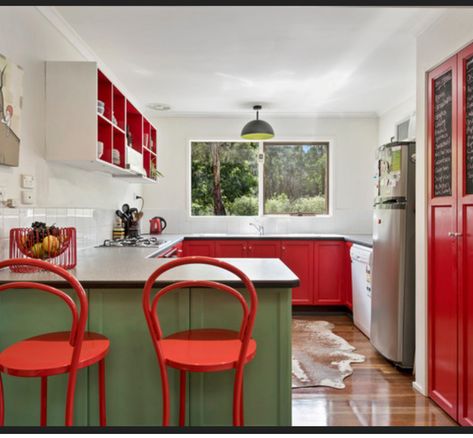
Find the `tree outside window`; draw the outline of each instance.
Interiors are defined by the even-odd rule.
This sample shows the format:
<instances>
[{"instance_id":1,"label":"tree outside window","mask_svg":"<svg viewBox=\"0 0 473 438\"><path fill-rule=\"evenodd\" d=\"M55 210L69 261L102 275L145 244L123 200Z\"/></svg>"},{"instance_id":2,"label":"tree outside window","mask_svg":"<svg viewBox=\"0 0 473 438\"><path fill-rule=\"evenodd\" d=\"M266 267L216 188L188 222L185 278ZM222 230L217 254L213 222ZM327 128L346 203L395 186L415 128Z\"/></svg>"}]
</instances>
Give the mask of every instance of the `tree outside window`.
<instances>
[{"instance_id":1,"label":"tree outside window","mask_svg":"<svg viewBox=\"0 0 473 438\"><path fill-rule=\"evenodd\" d=\"M328 143L222 142L196 141L191 143L191 215L196 216L254 216L259 214L259 204L264 205L262 214L307 215L328 214ZM258 193L258 179L262 179L264 189L262 193ZM264 164L258 165L258 153L264 153ZM259 197L263 198L259 203Z\"/></svg>"}]
</instances>

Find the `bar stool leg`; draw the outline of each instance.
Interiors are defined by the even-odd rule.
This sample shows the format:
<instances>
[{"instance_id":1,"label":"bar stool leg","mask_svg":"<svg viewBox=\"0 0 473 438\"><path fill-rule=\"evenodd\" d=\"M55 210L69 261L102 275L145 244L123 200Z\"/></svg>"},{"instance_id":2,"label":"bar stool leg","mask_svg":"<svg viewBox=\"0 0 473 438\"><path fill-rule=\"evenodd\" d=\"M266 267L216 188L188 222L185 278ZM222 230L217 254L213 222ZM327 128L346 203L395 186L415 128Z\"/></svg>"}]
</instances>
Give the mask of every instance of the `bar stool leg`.
<instances>
[{"instance_id":1,"label":"bar stool leg","mask_svg":"<svg viewBox=\"0 0 473 438\"><path fill-rule=\"evenodd\" d=\"M106 401L105 378L105 358L98 362L99 382L99 408L100 426L106 426Z\"/></svg>"},{"instance_id":2,"label":"bar stool leg","mask_svg":"<svg viewBox=\"0 0 473 438\"><path fill-rule=\"evenodd\" d=\"M241 388L240 393L240 426L244 426L244 377L242 376Z\"/></svg>"},{"instance_id":3,"label":"bar stool leg","mask_svg":"<svg viewBox=\"0 0 473 438\"><path fill-rule=\"evenodd\" d=\"M4 411L5 407L4 400L4 395L2 379L1 374L0 372L0 426L4 426Z\"/></svg>"},{"instance_id":4,"label":"bar stool leg","mask_svg":"<svg viewBox=\"0 0 473 438\"><path fill-rule=\"evenodd\" d=\"M186 371L182 370L180 370L180 397L179 420L179 426L183 427L184 425L185 427L186 413Z\"/></svg>"},{"instance_id":5,"label":"bar stool leg","mask_svg":"<svg viewBox=\"0 0 473 438\"><path fill-rule=\"evenodd\" d=\"M243 375L242 370L238 368L236 372L234 384L233 409L233 426L241 426L241 403L242 381Z\"/></svg>"},{"instance_id":6,"label":"bar stool leg","mask_svg":"<svg viewBox=\"0 0 473 438\"><path fill-rule=\"evenodd\" d=\"M47 376L43 376L42 378L41 376L41 393L40 422L40 426L46 426L47 424L47 399L48 385Z\"/></svg>"}]
</instances>

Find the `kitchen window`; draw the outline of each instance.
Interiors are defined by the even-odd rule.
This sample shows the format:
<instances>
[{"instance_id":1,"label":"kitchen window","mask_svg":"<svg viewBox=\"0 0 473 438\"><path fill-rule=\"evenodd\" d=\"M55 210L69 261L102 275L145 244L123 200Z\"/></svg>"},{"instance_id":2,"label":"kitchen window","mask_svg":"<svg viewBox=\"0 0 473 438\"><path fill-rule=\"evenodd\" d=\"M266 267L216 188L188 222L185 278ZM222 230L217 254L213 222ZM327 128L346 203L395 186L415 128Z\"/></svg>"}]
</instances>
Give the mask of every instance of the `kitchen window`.
<instances>
[{"instance_id":1,"label":"kitchen window","mask_svg":"<svg viewBox=\"0 0 473 438\"><path fill-rule=\"evenodd\" d=\"M329 142L254 142L210 141L191 141L191 216L246 216L269 215L293 215L298 216L325 215L329 213L328 196L328 176Z\"/></svg>"},{"instance_id":2,"label":"kitchen window","mask_svg":"<svg viewBox=\"0 0 473 438\"><path fill-rule=\"evenodd\" d=\"M286 143L264 143L264 214L313 215L328 214L328 143Z\"/></svg>"}]
</instances>

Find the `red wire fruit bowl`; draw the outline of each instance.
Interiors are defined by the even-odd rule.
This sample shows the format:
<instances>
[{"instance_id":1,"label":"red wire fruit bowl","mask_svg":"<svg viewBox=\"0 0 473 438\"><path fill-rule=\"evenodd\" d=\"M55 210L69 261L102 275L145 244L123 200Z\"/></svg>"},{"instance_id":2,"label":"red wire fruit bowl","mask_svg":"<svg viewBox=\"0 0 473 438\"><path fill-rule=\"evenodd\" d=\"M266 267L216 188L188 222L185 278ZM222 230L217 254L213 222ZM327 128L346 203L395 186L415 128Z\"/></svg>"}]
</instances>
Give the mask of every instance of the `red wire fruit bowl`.
<instances>
[{"instance_id":1,"label":"red wire fruit bowl","mask_svg":"<svg viewBox=\"0 0 473 438\"><path fill-rule=\"evenodd\" d=\"M73 269L76 265L76 232L75 228L71 228L45 227L43 228L14 228L10 230L10 258L31 258L44 260L67 269ZM40 270L39 268L30 266L15 266L10 269L16 272L34 272Z\"/></svg>"}]
</instances>

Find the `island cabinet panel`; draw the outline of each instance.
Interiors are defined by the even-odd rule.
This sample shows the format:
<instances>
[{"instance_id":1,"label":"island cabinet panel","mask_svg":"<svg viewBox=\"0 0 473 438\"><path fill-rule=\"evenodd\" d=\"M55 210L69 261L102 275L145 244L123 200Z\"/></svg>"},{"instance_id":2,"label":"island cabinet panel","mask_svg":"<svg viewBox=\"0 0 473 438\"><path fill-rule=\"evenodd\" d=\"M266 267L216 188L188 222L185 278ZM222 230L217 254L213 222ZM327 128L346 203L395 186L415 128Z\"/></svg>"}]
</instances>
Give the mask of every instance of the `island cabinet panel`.
<instances>
[{"instance_id":1,"label":"island cabinet panel","mask_svg":"<svg viewBox=\"0 0 473 438\"><path fill-rule=\"evenodd\" d=\"M33 290L12 291L0 293L0 351L12 344L26 338L48 332L63 331L71 330L71 314L69 309L63 301L57 297L46 293ZM29 378L10 376L2 373L4 387L5 409L5 426L40 426L40 378ZM48 378L48 425L55 426L64 426L65 406L65 399L67 384L67 375L59 375ZM80 426L86 426L88 422L88 382L89 374L97 373L97 366L79 370L75 395L74 418L74 424ZM65 290L76 302L75 293ZM93 396L99 396L97 391Z\"/></svg>"},{"instance_id":2,"label":"island cabinet panel","mask_svg":"<svg viewBox=\"0 0 473 438\"><path fill-rule=\"evenodd\" d=\"M111 347L105 362L106 372L107 420L109 426L149 426L162 424L162 399L159 367L142 308L142 289L94 289L89 292L89 329L103 334L110 339ZM173 292L163 297L158 306L158 312L164 335L174 332L189 329L189 291L186 289ZM88 412L90 425L99 425L98 392L97 372L89 372ZM168 372L171 394L179 394L179 372L168 367ZM178 396L171 398L171 424L178 424Z\"/></svg>"},{"instance_id":3,"label":"island cabinet panel","mask_svg":"<svg viewBox=\"0 0 473 438\"><path fill-rule=\"evenodd\" d=\"M184 256L201 256L216 257L215 253L216 247L215 241L209 240L188 240L190 241L185 241L183 246Z\"/></svg>"},{"instance_id":4,"label":"island cabinet panel","mask_svg":"<svg viewBox=\"0 0 473 438\"><path fill-rule=\"evenodd\" d=\"M317 262L314 263L314 242L302 240L283 240L281 244L281 260L300 278L300 286L292 289L292 305L310 305L314 304L314 278L317 278L317 271L318 269Z\"/></svg>"},{"instance_id":5,"label":"island cabinet panel","mask_svg":"<svg viewBox=\"0 0 473 438\"><path fill-rule=\"evenodd\" d=\"M257 344L256 357L245 367L244 378L244 410L245 426L264 426L268 425L287 426L291 425L291 296L290 289L275 289L267 288L258 293L259 304L253 334ZM234 373L232 370L215 373L189 373L190 390L190 395L188 424L192 426L217 426L232 425L232 404ZM204 289L191 289L191 310L190 319L192 328L219 327L238 330L242 314L241 307L234 297L217 292ZM249 299L245 291L245 298Z\"/></svg>"},{"instance_id":6,"label":"island cabinet panel","mask_svg":"<svg viewBox=\"0 0 473 438\"><path fill-rule=\"evenodd\" d=\"M345 292L344 288L345 284L346 267L346 249L344 241L319 241L314 243L314 261L316 265L316 280L314 286L314 304L321 305L341 305L345 304Z\"/></svg>"},{"instance_id":7,"label":"island cabinet panel","mask_svg":"<svg viewBox=\"0 0 473 438\"><path fill-rule=\"evenodd\" d=\"M248 257L255 258L281 258L281 241L277 240L248 240Z\"/></svg>"},{"instance_id":8,"label":"island cabinet panel","mask_svg":"<svg viewBox=\"0 0 473 438\"><path fill-rule=\"evenodd\" d=\"M233 240L217 240L215 243L215 257L232 258L242 258L248 256L248 246L246 240Z\"/></svg>"},{"instance_id":9,"label":"island cabinet panel","mask_svg":"<svg viewBox=\"0 0 473 438\"><path fill-rule=\"evenodd\" d=\"M351 311L353 306L352 289L351 261L350 250L353 244L352 242L345 242L346 249L345 252L344 263L345 275L344 279L345 301L346 305Z\"/></svg>"}]
</instances>

